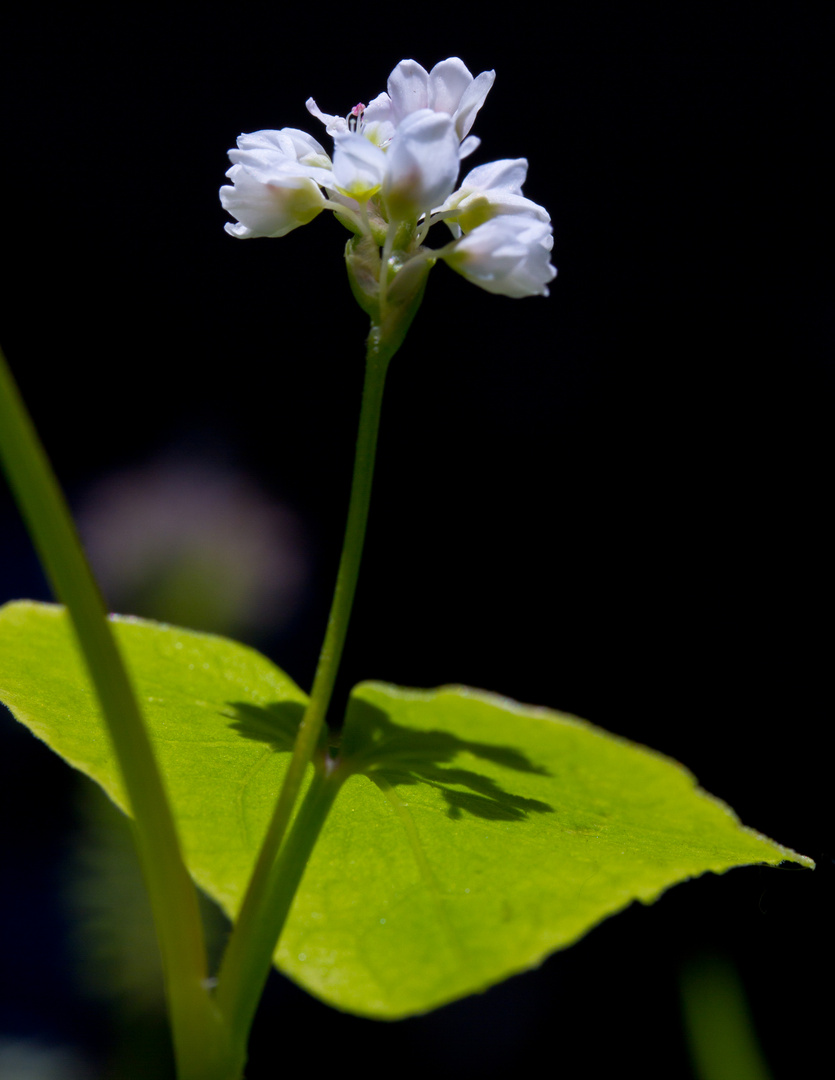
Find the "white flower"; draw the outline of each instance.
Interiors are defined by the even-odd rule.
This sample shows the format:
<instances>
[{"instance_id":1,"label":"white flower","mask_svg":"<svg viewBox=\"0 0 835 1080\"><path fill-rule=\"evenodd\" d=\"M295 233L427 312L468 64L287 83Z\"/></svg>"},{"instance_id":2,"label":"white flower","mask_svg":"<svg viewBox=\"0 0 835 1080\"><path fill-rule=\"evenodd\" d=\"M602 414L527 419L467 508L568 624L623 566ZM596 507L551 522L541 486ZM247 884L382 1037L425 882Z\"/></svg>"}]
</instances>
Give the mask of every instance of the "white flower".
<instances>
[{"instance_id":1,"label":"white flower","mask_svg":"<svg viewBox=\"0 0 835 1080\"><path fill-rule=\"evenodd\" d=\"M335 152L332 175L319 181L330 190L363 204L380 192L388 221L415 219L448 196L455 185L459 169L459 145L451 117L424 109L404 119L385 152L359 132L348 132L335 135Z\"/></svg>"},{"instance_id":2,"label":"white flower","mask_svg":"<svg viewBox=\"0 0 835 1080\"><path fill-rule=\"evenodd\" d=\"M225 224L226 231L237 238L278 237L311 220L324 208L326 200L314 178L328 171L317 163L329 160L323 148L307 133L287 128L280 131L261 131L238 137L238 149L230 151L229 156L233 164L226 174L233 184L220 188L220 199L223 206L238 222Z\"/></svg>"},{"instance_id":3,"label":"white flower","mask_svg":"<svg viewBox=\"0 0 835 1080\"><path fill-rule=\"evenodd\" d=\"M350 132L336 136L332 179L326 186L340 194L350 197L358 203L365 203L379 191L383 184L386 174L387 156L380 148L360 134Z\"/></svg>"},{"instance_id":4,"label":"white flower","mask_svg":"<svg viewBox=\"0 0 835 1080\"><path fill-rule=\"evenodd\" d=\"M556 275L556 269L550 264L549 257L554 242L550 225L528 214L508 214L492 218L443 250L442 256L451 267L476 284L491 292L517 298L535 295L549 295L547 285Z\"/></svg>"},{"instance_id":5,"label":"white flower","mask_svg":"<svg viewBox=\"0 0 835 1080\"><path fill-rule=\"evenodd\" d=\"M400 301L399 291L422 290L428 270L439 258L488 291L515 297L548 294L548 284L557 273L549 261L553 240L548 212L521 193L528 166L524 158L499 160L472 169L455 191L461 161L479 142L469 133L496 75L490 70L474 78L460 58L448 58L428 71L413 60L402 60L390 74L386 90L367 105L356 104L345 118L323 113L312 98L306 103L309 112L323 122L334 140L333 161L313 136L292 128L241 135L231 155L230 184L221 189L221 203L238 221L225 226L234 237L282 236L329 208L354 235L346 255L351 282L362 306L382 325ZM423 246L432 227L442 221L447 224L455 239L441 248Z\"/></svg>"},{"instance_id":6,"label":"white flower","mask_svg":"<svg viewBox=\"0 0 835 1080\"><path fill-rule=\"evenodd\" d=\"M528 214L544 222L550 221L550 216L544 208L522 195L521 187L526 178L528 165L527 160L522 158L500 160L476 167L464 179L460 186L436 212L442 214L456 237L499 215L514 214Z\"/></svg>"},{"instance_id":7,"label":"white flower","mask_svg":"<svg viewBox=\"0 0 835 1080\"><path fill-rule=\"evenodd\" d=\"M406 118L385 152L363 134L348 132L335 135L335 152L332 173L319 175L319 182L335 194L351 198L358 204L365 203L380 192L389 221L413 220L447 197L454 187L459 169L458 142L451 118L425 109Z\"/></svg>"}]
</instances>

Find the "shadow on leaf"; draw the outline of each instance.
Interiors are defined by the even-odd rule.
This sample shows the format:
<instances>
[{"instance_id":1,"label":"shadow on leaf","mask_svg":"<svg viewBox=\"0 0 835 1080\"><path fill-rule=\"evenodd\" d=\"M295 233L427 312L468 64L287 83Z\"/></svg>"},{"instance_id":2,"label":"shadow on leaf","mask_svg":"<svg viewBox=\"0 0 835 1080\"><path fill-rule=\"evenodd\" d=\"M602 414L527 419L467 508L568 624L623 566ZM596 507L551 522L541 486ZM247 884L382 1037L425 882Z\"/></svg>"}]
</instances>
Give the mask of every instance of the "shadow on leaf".
<instances>
[{"instance_id":1,"label":"shadow on leaf","mask_svg":"<svg viewBox=\"0 0 835 1080\"><path fill-rule=\"evenodd\" d=\"M341 757L350 773L358 773L389 786L425 784L438 790L447 802L449 818L460 819L464 812L489 820L522 820L532 813L552 813L554 808L545 802L516 795L503 789L492 777L452 764L458 755L465 752L508 769L530 774L549 775L546 769L535 764L516 748L461 739L444 731L419 731L393 723L385 712L358 698L351 698L341 741ZM268 743L278 752L290 752L305 708L299 702L279 702L261 707L244 702L229 702L231 728L246 738Z\"/></svg>"},{"instance_id":2,"label":"shadow on leaf","mask_svg":"<svg viewBox=\"0 0 835 1080\"><path fill-rule=\"evenodd\" d=\"M496 780L472 769L453 764L458 755L465 753L513 771L548 776L548 771L514 748L462 739L448 732L415 730L393 723L386 713L355 696L350 700L342 744L342 751L352 771L366 774L373 780L378 777L391 786L424 783L440 791L448 805L448 816L461 819L464 811L489 820L522 820L532 813L553 812L553 807L544 802L516 795L503 789Z\"/></svg>"},{"instance_id":3,"label":"shadow on leaf","mask_svg":"<svg viewBox=\"0 0 835 1080\"><path fill-rule=\"evenodd\" d=\"M292 752L297 732L304 714L304 704L294 701L274 702L266 706L256 706L246 702L231 702L227 703L232 712L226 714L232 721L229 727L246 738L267 743L280 752Z\"/></svg>"}]
</instances>

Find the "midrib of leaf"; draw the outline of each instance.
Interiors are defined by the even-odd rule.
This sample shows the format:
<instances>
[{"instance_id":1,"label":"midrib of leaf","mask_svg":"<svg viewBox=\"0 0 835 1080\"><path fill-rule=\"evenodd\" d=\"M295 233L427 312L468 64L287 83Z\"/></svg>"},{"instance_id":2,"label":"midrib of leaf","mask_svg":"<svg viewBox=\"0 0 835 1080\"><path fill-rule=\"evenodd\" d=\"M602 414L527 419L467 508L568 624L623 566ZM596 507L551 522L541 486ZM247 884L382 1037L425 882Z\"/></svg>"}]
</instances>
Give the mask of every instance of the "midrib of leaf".
<instances>
[{"instance_id":1,"label":"midrib of leaf","mask_svg":"<svg viewBox=\"0 0 835 1080\"><path fill-rule=\"evenodd\" d=\"M250 768L244 777L240 780L236 798L236 811L241 835L243 839L244 848L255 848L246 823L245 797L247 790L254 779L267 763L273 755L279 752L275 747L267 747L261 756Z\"/></svg>"}]
</instances>

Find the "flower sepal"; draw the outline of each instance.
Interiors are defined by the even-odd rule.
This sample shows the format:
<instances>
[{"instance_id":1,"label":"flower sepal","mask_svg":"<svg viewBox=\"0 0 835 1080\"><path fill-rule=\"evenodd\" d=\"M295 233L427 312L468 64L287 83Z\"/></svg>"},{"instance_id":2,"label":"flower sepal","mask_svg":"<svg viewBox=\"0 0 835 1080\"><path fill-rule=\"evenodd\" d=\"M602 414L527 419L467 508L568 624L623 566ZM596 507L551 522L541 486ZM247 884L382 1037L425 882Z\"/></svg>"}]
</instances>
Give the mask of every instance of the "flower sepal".
<instances>
[{"instance_id":1,"label":"flower sepal","mask_svg":"<svg viewBox=\"0 0 835 1080\"><path fill-rule=\"evenodd\" d=\"M400 347L422 302L429 273L436 260L423 250L407 258L398 266L399 260L396 255L391 261L396 268L387 290L384 304L381 305L381 319L372 328L372 334L379 329L379 341L391 355Z\"/></svg>"},{"instance_id":2,"label":"flower sepal","mask_svg":"<svg viewBox=\"0 0 835 1080\"><path fill-rule=\"evenodd\" d=\"M379 340L381 348L391 356L400 347L423 298L427 277L436 260L424 248L410 253L396 249L388 262L386 288L381 290L381 279L383 268L380 251L372 237L355 236L346 244L345 257L350 286L357 303L370 318L372 325L372 334Z\"/></svg>"},{"instance_id":3,"label":"flower sepal","mask_svg":"<svg viewBox=\"0 0 835 1080\"><path fill-rule=\"evenodd\" d=\"M380 282L381 264L380 249L371 236L356 235L346 243L345 256L350 287L355 299L364 312L371 318L372 323L380 323Z\"/></svg>"}]
</instances>

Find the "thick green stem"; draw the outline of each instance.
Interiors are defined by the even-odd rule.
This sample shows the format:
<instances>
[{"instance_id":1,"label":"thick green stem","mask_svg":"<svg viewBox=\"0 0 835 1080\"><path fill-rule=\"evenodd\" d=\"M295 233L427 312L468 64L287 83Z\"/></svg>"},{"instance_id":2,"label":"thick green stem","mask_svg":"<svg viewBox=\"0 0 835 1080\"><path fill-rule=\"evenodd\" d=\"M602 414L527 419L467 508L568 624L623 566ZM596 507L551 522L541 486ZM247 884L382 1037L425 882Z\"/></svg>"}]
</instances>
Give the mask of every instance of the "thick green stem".
<instances>
[{"instance_id":1,"label":"thick green stem","mask_svg":"<svg viewBox=\"0 0 835 1080\"><path fill-rule=\"evenodd\" d=\"M231 1023L236 1039L241 1035L238 1025L246 1022L247 1030L269 969L277 938L262 931L264 926L273 924L276 860L310 761L320 741L345 641L360 566L369 509L383 391L388 364L397 346L384 341L378 326L373 325L368 340L365 379L346 532L329 619L310 698L298 734L286 776L220 970L216 998L219 1007Z\"/></svg>"},{"instance_id":2,"label":"thick green stem","mask_svg":"<svg viewBox=\"0 0 835 1080\"><path fill-rule=\"evenodd\" d=\"M272 962L272 957L309 858L344 779L340 769L330 767L330 760L323 754L321 764L316 768L309 788L278 857L272 863L264 884L265 902L260 910L258 919L253 921L248 939L247 964L242 981L234 987L234 993L227 997L226 992L231 983L219 982L217 998L242 1053Z\"/></svg>"},{"instance_id":3,"label":"thick green stem","mask_svg":"<svg viewBox=\"0 0 835 1080\"><path fill-rule=\"evenodd\" d=\"M154 916L161 951L180 1080L234 1080L236 1073L229 1065L228 1042L221 1019L206 988L207 969L203 933L195 889L182 860L174 822L150 742L100 594L81 547L70 514L52 469L5 361L0 352L0 456L54 593L67 607L112 740L132 810L134 834Z\"/></svg>"},{"instance_id":4,"label":"thick green stem","mask_svg":"<svg viewBox=\"0 0 835 1080\"><path fill-rule=\"evenodd\" d=\"M701 1080L772 1080L772 1073L759 1043L749 1003L738 971L725 957L705 955L686 963L681 973L680 985L685 1033L689 1044L694 1076Z\"/></svg>"}]
</instances>

